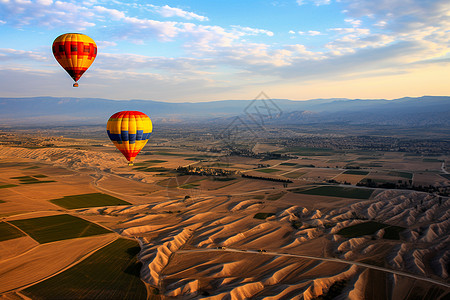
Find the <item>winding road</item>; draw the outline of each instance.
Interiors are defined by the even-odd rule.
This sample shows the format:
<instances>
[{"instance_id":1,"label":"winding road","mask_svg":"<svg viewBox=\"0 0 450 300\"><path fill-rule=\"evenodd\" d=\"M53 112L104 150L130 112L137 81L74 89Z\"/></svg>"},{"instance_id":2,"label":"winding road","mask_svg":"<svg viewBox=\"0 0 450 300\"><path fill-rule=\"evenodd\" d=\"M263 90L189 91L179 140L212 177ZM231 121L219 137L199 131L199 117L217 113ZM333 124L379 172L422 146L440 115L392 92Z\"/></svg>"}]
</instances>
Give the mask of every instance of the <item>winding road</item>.
<instances>
[{"instance_id":1,"label":"winding road","mask_svg":"<svg viewBox=\"0 0 450 300\"><path fill-rule=\"evenodd\" d=\"M203 249L183 250L179 250L175 253L205 252L218 252L225 251L229 252L248 253L277 256L291 257L308 259L315 260L335 262L342 263L359 266L371 269L380 271L411 278L432 283L443 287L450 288L450 284L445 282L405 272L397 270L394 270L359 262L351 261L335 258L317 257L313 256L292 254L272 252L263 252L255 250L244 250L228 248L222 249Z\"/></svg>"}]
</instances>

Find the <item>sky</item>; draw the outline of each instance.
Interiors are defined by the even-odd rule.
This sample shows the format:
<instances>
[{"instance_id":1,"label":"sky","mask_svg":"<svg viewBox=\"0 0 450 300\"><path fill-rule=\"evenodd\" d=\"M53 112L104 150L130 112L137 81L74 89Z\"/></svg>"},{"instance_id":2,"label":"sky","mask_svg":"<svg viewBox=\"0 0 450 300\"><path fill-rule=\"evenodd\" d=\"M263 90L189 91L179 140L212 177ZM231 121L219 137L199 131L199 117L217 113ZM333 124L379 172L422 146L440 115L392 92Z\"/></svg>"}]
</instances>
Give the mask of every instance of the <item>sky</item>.
<instances>
[{"instance_id":1,"label":"sky","mask_svg":"<svg viewBox=\"0 0 450 300\"><path fill-rule=\"evenodd\" d=\"M39 96L100 98L121 100L136 99L176 102L195 102L234 99L253 99L263 92L271 98L302 100L326 98L390 99L428 95L450 95L450 0L331 0L207 1L125 1L81 0L73 1L35 0L0 0L0 97L24 97ZM79 81L79 88L73 88L71 79L54 59L51 47L56 36L71 32L83 33L94 39L98 47L98 55L90 68Z\"/></svg>"}]
</instances>

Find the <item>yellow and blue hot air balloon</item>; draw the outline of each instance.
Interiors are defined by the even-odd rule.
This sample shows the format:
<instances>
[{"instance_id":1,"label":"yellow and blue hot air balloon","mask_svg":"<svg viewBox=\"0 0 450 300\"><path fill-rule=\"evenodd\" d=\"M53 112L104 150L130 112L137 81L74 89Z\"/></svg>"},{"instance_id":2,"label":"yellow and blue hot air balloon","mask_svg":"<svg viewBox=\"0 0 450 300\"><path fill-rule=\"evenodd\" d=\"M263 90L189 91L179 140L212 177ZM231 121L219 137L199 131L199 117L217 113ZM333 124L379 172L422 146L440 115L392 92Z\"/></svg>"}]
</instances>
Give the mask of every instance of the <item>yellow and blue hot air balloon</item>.
<instances>
[{"instance_id":1,"label":"yellow and blue hot air balloon","mask_svg":"<svg viewBox=\"0 0 450 300\"><path fill-rule=\"evenodd\" d=\"M79 83L76 83L93 62L97 54L97 46L93 39L86 35L78 33L67 33L57 37L53 43L52 50L55 58L58 62L72 78L76 82L72 85L77 88Z\"/></svg>"},{"instance_id":2,"label":"yellow and blue hot air balloon","mask_svg":"<svg viewBox=\"0 0 450 300\"><path fill-rule=\"evenodd\" d=\"M137 155L146 144L152 132L152 123L149 117L144 113L137 111L122 111L114 114L110 117L107 123L107 132L109 137L116 147L119 149L129 162L129 165L132 166L134 160Z\"/></svg>"}]
</instances>

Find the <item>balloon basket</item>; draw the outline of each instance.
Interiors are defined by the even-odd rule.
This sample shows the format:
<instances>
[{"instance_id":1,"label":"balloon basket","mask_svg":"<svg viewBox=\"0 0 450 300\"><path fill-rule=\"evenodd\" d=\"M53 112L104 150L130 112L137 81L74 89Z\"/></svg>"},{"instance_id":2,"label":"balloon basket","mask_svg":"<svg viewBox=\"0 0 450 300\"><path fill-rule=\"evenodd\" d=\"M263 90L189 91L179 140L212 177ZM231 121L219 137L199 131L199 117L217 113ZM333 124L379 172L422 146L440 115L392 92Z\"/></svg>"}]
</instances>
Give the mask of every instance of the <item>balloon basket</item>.
<instances>
[{"instance_id":1,"label":"balloon basket","mask_svg":"<svg viewBox=\"0 0 450 300\"><path fill-rule=\"evenodd\" d=\"M74 87L78 87L79 86L78 83L74 83L73 86Z\"/></svg>"},{"instance_id":2,"label":"balloon basket","mask_svg":"<svg viewBox=\"0 0 450 300\"><path fill-rule=\"evenodd\" d=\"M130 162L129 161L128 166L134 166L134 163L132 162Z\"/></svg>"}]
</instances>

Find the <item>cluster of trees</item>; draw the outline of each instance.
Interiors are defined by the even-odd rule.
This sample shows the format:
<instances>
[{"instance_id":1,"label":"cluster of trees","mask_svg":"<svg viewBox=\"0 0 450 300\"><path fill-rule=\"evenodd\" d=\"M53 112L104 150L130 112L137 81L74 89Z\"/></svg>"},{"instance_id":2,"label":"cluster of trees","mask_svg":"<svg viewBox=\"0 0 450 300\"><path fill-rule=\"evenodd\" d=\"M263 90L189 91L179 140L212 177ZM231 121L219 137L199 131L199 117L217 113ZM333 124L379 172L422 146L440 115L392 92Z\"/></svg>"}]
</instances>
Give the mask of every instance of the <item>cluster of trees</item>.
<instances>
[{"instance_id":1,"label":"cluster of trees","mask_svg":"<svg viewBox=\"0 0 450 300\"><path fill-rule=\"evenodd\" d=\"M175 170L179 173L183 175L190 175L211 176L228 176L233 175L237 172L233 171L220 169L213 168L209 168L197 167L194 168L190 166L186 167L182 167L180 166Z\"/></svg>"},{"instance_id":2,"label":"cluster of trees","mask_svg":"<svg viewBox=\"0 0 450 300\"><path fill-rule=\"evenodd\" d=\"M270 181L279 182L288 183L292 183L292 181L287 179L275 178L266 177L258 176L244 174L240 175L244 178L257 179Z\"/></svg>"},{"instance_id":3,"label":"cluster of trees","mask_svg":"<svg viewBox=\"0 0 450 300\"><path fill-rule=\"evenodd\" d=\"M397 189L407 189L425 192L438 194L442 196L450 196L450 187L441 187L430 185L426 186L418 185L412 185L412 180L398 180L398 183L392 182L382 182L382 183L374 181L369 178L364 181L362 181L356 184L358 186L364 186L374 188ZM334 182L328 181L331 183L337 183L333 180Z\"/></svg>"}]
</instances>

